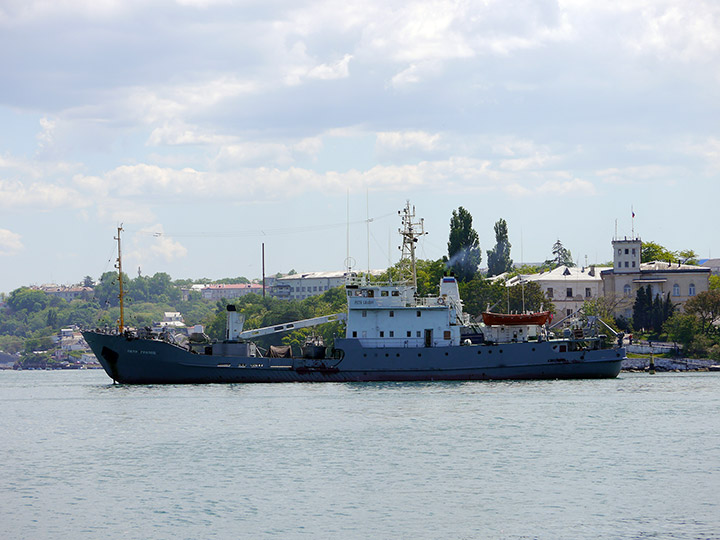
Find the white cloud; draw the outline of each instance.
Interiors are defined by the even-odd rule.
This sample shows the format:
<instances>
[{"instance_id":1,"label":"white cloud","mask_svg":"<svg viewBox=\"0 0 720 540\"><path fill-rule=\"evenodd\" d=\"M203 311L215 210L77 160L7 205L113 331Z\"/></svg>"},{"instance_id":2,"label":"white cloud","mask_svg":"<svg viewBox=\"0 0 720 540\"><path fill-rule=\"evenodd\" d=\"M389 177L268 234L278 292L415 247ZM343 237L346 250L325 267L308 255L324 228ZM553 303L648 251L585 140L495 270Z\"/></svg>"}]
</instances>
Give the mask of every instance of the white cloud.
<instances>
[{"instance_id":1,"label":"white cloud","mask_svg":"<svg viewBox=\"0 0 720 540\"><path fill-rule=\"evenodd\" d=\"M717 2L700 0L681 4L666 0L658 2L643 3L638 19L640 30L639 34L628 39L629 45L639 53L651 53L665 59L685 61L706 61L717 58L720 51L720 6Z\"/></svg>"},{"instance_id":2,"label":"white cloud","mask_svg":"<svg viewBox=\"0 0 720 540\"><path fill-rule=\"evenodd\" d=\"M642 166L618 167L599 170L596 174L606 183L616 185L622 185L627 186L637 184L654 184L661 180L681 173L678 169L657 165L646 165Z\"/></svg>"},{"instance_id":3,"label":"white cloud","mask_svg":"<svg viewBox=\"0 0 720 540\"><path fill-rule=\"evenodd\" d=\"M37 136L39 146L41 150L48 147L52 145L54 141L54 131L56 126L56 122L44 117L40 119L40 123L42 130Z\"/></svg>"},{"instance_id":4,"label":"white cloud","mask_svg":"<svg viewBox=\"0 0 720 540\"><path fill-rule=\"evenodd\" d=\"M21 241L21 237L20 235L9 230L0 228L0 255L12 255L23 249L24 247Z\"/></svg>"},{"instance_id":5,"label":"white cloud","mask_svg":"<svg viewBox=\"0 0 720 540\"><path fill-rule=\"evenodd\" d=\"M226 144L233 139L228 136L219 135L192 125L188 125L182 121L169 121L158 127L154 128L149 137L146 144L150 146L155 146L210 145L217 145Z\"/></svg>"},{"instance_id":6,"label":"white cloud","mask_svg":"<svg viewBox=\"0 0 720 540\"><path fill-rule=\"evenodd\" d=\"M347 78L349 75L349 63L352 58L351 54L345 54L342 59L332 64L321 64L312 68L306 76L311 79L329 80Z\"/></svg>"},{"instance_id":7,"label":"white cloud","mask_svg":"<svg viewBox=\"0 0 720 540\"><path fill-rule=\"evenodd\" d=\"M413 149L421 150L427 152L435 150L440 146L441 138L441 134L431 134L421 131L405 131L403 132L379 132L376 136L376 148L380 151L403 151Z\"/></svg>"},{"instance_id":8,"label":"white cloud","mask_svg":"<svg viewBox=\"0 0 720 540\"><path fill-rule=\"evenodd\" d=\"M720 138L711 137L700 143L686 143L683 148L686 153L692 156L699 156L706 162L711 175L720 173Z\"/></svg>"},{"instance_id":9,"label":"white cloud","mask_svg":"<svg viewBox=\"0 0 720 540\"><path fill-rule=\"evenodd\" d=\"M186 257L188 252L186 248L179 242L170 238L163 236L155 237L153 244L150 248L152 254L157 256L168 262L181 258Z\"/></svg>"},{"instance_id":10,"label":"white cloud","mask_svg":"<svg viewBox=\"0 0 720 540\"><path fill-rule=\"evenodd\" d=\"M574 179L563 181L547 181L537 188L537 194L545 194L567 196L571 195L586 196L593 196L596 194L596 190L594 186L591 182L577 178L572 178Z\"/></svg>"},{"instance_id":11,"label":"white cloud","mask_svg":"<svg viewBox=\"0 0 720 540\"><path fill-rule=\"evenodd\" d=\"M0 180L0 207L15 209L23 207L30 207L40 211L53 208L81 208L89 205L90 201L75 189L59 184L48 182L34 182L27 185L19 181L6 181Z\"/></svg>"}]
</instances>

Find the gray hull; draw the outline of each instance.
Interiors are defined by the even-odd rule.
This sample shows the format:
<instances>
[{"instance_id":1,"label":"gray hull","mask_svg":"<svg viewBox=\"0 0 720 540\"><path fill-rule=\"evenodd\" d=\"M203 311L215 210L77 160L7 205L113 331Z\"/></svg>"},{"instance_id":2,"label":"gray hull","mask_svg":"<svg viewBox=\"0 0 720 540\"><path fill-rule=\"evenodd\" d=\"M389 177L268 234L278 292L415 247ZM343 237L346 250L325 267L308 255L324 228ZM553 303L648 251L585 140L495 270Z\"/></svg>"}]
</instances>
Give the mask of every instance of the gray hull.
<instances>
[{"instance_id":1,"label":"gray hull","mask_svg":"<svg viewBox=\"0 0 720 540\"><path fill-rule=\"evenodd\" d=\"M404 348L364 348L358 339L336 339L336 357L323 360L296 358L265 358L230 354L231 347L218 347L222 354L196 354L174 345L156 340L130 339L122 335L112 335L88 331L83 333L86 341L109 376L118 383L136 384L318 382L537 379L613 378L618 375L626 349L572 350L572 342L558 341L471 345L452 347Z\"/></svg>"}]
</instances>

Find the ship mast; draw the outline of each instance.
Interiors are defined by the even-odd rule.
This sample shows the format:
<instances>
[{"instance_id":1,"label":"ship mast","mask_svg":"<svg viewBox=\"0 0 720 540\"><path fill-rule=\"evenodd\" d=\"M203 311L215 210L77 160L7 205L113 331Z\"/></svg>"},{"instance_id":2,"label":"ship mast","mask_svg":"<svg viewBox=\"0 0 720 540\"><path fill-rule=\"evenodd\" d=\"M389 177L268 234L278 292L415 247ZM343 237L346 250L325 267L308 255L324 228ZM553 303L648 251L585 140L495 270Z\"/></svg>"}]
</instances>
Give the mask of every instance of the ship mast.
<instances>
[{"instance_id":1,"label":"ship mast","mask_svg":"<svg viewBox=\"0 0 720 540\"><path fill-rule=\"evenodd\" d=\"M412 282L413 287L417 290L416 259L415 250L419 237L427 234L424 230L424 218L414 222L415 216L415 210L414 205L411 210L409 199L403 211L397 211L402 217L403 229L398 230L403 239L402 252L402 259L409 258L411 266Z\"/></svg>"},{"instance_id":2,"label":"ship mast","mask_svg":"<svg viewBox=\"0 0 720 540\"><path fill-rule=\"evenodd\" d=\"M118 245L118 254L116 267L118 270L119 297L120 316L118 322L118 330L121 334L124 330L124 297L123 282L122 267L121 244L121 231L123 231L122 224L118 228L118 233L116 238Z\"/></svg>"}]
</instances>

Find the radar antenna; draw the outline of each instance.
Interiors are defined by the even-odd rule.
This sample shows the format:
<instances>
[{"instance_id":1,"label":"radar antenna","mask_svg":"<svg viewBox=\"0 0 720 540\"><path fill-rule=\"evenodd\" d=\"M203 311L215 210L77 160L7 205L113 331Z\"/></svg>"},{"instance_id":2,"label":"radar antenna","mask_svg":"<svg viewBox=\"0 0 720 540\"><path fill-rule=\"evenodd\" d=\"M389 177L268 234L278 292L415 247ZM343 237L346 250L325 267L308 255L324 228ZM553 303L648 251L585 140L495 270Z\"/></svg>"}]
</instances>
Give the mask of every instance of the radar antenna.
<instances>
[{"instance_id":1,"label":"radar antenna","mask_svg":"<svg viewBox=\"0 0 720 540\"><path fill-rule=\"evenodd\" d=\"M401 249L402 255L401 260L410 259L410 267L413 288L417 289L416 261L415 248L419 238L427 233L424 230L424 220L422 217L419 221L415 221L415 207L411 207L409 200L408 200L404 209L397 212L401 216L403 228L398 230L404 240Z\"/></svg>"}]
</instances>

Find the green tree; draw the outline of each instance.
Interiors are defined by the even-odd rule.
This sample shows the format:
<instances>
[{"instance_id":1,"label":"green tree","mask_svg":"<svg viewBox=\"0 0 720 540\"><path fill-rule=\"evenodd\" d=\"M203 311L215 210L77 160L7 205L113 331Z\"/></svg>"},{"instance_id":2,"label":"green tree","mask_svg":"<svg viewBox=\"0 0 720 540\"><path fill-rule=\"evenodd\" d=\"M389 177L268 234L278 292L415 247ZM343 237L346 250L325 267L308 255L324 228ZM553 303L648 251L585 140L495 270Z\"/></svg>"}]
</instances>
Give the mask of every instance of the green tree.
<instances>
[{"instance_id":1,"label":"green tree","mask_svg":"<svg viewBox=\"0 0 720 540\"><path fill-rule=\"evenodd\" d=\"M459 283L459 291L463 304L463 308L465 312L475 317L479 316L482 312L504 300L507 295L507 290L502 280L495 281L489 280L480 275L476 275L472 280L465 282Z\"/></svg>"},{"instance_id":2,"label":"green tree","mask_svg":"<svg viewBox=\"0 0 720 540\"><path fill-rule=\"evenodd\" d=\"M675 342L680 343L684 346L688 346L693 341L695 337L700 331L697 317L693 314L687 313L676 313L666 320L663 326L663 330L668 334L668 338Z\"/></svg>"},{"instance_id":3,"label":"green tree","mask_svg":"<svg viewBox=\"0 0 720 540\"><path fill-rule=\"evenodd\" d=\"M633 307L633 327L637 330L646 329L650 327L651 321L649 317L649 314L652 308L652 297L651 288L649 285L646 287L639 287L636 294L636 298Z\"/></svg>"},{"instance_id":4,"label":"green tree","mask_svg":"<svg viewBox=\"0 0 720 540\"><path fill-rule=\"evenodd\" d=\"M51 327L52 328L57 328L58 316L58 310L53 308L52 308L48 310L47 315L47 326Z\"/></svg>"},{"instance_id":5,"label":"green tree","mask_svg":"<svg viewBox=\"0 0 720 540\"><path fill-rule=\"evenodd\" d=\"M652 261L676 262L677 258L677 254L661 245L651 241L642 243L641 254L641 263L654 262Z\"/></svg>"},{"instance_id":6,"label":"green tree","mask_svg":"<svg viewBox=\"0 0 720 540\"><path fill-rule=\"evenodd\" d=\"M509 309L511 313L535 312L540 311L549 311L554 312L555 308L551 300L547 298L541 286L536 282L527 282L514 285L508 289Z\"/></svg>"},{"instance_id":7,"label":"green tree","mask_svg":"<svg viewBox=\"0 0 720 540\"><path fill-rule=\"evenodd\" d=\"M718 331L713 324L720 320L720 290L715 289L713 290L705 291L698 294L687 301L684 308L686 313L693 314L698 318L701 332L707 334L715 333Z\"/></svg>"},{"instance_id":8,"label":"green tree","mask_svg":"<svg viewBox=\"0 0 720 540\"><path fill-rule=\"evenodd\" d=\"M477 273L481 260L481 253L478 234L472 227L472 215L461 206L457 211L453 211L450 223L450 231L448 245L448 267L452 270L459 281L463 282L471 280Z\"/></svg>"},{"instance_id":9,"label":"green tree","mask_svg":"<svg viewBox=\"0 0 720 540\"><path fill-rule=\"evenodd\" d=\"M553 258L545 261L542 266L542 270L551 270L560 266L574 267L575 265L573 261L571 252L564 247L559 238L553 245L552 250Z\"/></svg>"},{"instance_id":10,"label":"green tree","mask_svg":"<svg viewBox=\"0 0 720 540\"><path fill-rule=\"evenodd\" d=\"M495 247L487 252L488 258L488 277L499 275L505 272L511 272L513 262L510 256L511 245L508 238L507 222L502 218L496 222L494 227L496 242Z\"/></svg>"},{"instance_id":11,"label":"green tree","mask_svg":"<svg viewBox=\"0 0 720 540\"><path fill-rule=\"evenodd\" d=\"M709 289L712 290L720 290L720 276L715 275L711 275L709 278Z\"/></svg>"},{"instance_id":12,"label":"green tree","mask_svg":"<svg viewBox=\"0 0 720 540\"><path fill-rule=\"evenodd\" d=\"M681 250L677 252L678 259L684 264L694 265L698 265L698 255L695 251L690 249L691 250Z\"/></svg>"},{"instance_id":13,"label":"green tree","mask_svg":"<svg viewBox=\"0 0 720 540\"><path fill-rule=\"evenodd\" d=\"M27 312L35 312L42 311L49 304L50 300L49 296L42 291L34 290L26 287L22 287L11 292L7 302L8 307L14 311L19 311L24 310Z\"/></svg>"}]
</instances>

